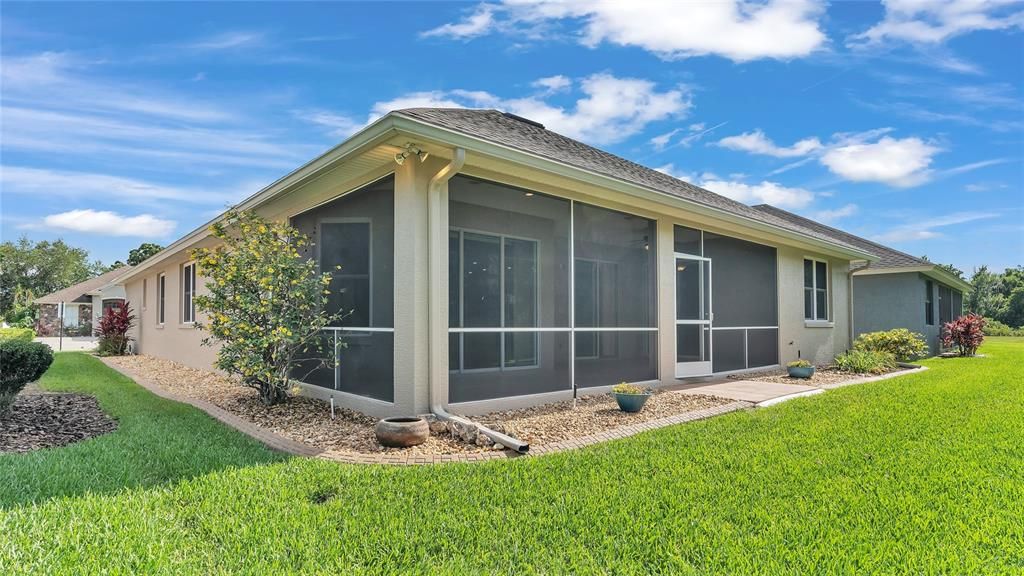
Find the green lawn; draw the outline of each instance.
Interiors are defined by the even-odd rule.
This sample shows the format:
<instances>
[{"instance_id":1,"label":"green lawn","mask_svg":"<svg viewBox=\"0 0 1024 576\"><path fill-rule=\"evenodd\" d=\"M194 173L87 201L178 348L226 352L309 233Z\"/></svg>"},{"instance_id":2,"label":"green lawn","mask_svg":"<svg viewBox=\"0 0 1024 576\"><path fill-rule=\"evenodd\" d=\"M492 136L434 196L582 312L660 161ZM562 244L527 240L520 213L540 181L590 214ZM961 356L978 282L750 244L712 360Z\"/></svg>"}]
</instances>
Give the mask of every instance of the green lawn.
<instances>
[{"instance_id":1,"label":"green lawn","mask_svg":"<svg viewBox=\"0 0 1024 576\"><path fill-rule=\"evenodd\" d=\"M991 339L982 350L986 358L927 361L929 371L658 431L580 451L539 458L434 467L360 467L300 459L280 460L194 411L152 397L85 356L61 355L43 383L46 387L96 391L105 407L121 419L121 429L107 438L48 452L0 457L0 567L19 572L208 574L228 572L453 573L923 573L1024 573L1024 339Z\"/></svg>"}]
</instances>

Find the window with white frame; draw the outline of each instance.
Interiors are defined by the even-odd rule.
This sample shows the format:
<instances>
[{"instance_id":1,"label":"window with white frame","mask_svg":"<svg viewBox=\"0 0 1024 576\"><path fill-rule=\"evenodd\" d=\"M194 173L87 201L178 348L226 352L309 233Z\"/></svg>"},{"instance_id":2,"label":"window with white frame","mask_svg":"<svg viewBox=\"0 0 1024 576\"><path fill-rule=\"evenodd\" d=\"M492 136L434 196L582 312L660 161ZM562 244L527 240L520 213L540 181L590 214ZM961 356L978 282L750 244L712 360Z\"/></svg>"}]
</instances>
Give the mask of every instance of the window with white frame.
<instances>
[{"instance_id":1,"label":"window with white frame","mask_svg":"<svg viewBox=\"0 0 1024 576\"><path fill-rule=\"evenodd\" d=\"M157 317L157 323L162 326L165 322L165 312L166 290L166 275L162 273L158 275L156 285L156 297L157 303L156 307Z\"/></svg>"},{"instance_id":2,"label":"window with white frame","mask_svg":"<svg viewBox=\"0 0 1024 576\"><path fill-rule=\"evenodd\" d=\"M196 283L195 271L196 267L194 262L186 264L182 267L182 280L181 284L182 290L182 296L181 300L182 306L182 324L190 324L195 322L195 314L194 299Z\"/></svg>"},{"instance_id":3,"label":"window with white frame","mask_svg":"<svg viewBox=\"0 0 1024 576\"><path fill-rule=\"evenodd\" d=\"M804 308L806 320L827 321L829 317L828 312L828 266L827 262L809 258L804 260Z\"/></svg>"},{"instance_id":4,"label":"window with white frame","mask_svg":"<svg viewBox=\"0 0 1024 576\"><path fill-rule=\"evenodd\" d=\"M463 327L518 328L537 327L539 312L539 289L538 244L537 240L453 229L450 233L450 264L457 272L455 279L458 283L450 292L450 313ZM450 357L457 362L449 368L454 371L495 370L534 367L538 365L538 334L531 332L496 332L487 334L458 337L456 343L460 352Z\"/></svg>"}]
</instances>

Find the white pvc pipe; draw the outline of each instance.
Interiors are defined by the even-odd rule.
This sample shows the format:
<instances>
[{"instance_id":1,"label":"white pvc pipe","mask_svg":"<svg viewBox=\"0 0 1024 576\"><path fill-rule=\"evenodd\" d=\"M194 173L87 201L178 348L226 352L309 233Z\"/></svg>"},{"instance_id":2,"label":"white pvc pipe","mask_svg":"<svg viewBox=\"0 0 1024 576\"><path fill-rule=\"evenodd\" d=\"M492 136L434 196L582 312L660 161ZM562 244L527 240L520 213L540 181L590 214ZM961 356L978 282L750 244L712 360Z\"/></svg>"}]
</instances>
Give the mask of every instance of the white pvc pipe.
<instances>
[{"instance_id":1,"label":"white pvc pipe","mask_svg":"<svg viewBox=\"0 0 1024 576\"><path fill-rule=\"evenodd\" d=\"M447 320L441 312L447 294L442 293L441 261L443 249L448 245L448 228L443 225L447 208L446 196L441 189L465 165L465 149L455 147L452 160L432 177L428 185L428 219L429 335L429 346L428 363L429 367L428 390L430 410L434 415L443 420L456 422L463 425L476 427L478 431L497 443L523 454L529 450L529 444L466 419L449 413L446 408L447 403L438 389L442 377L446 377L447 368L437 361L442 356L436 349L437 344L448 341Z\"/></svg>"}]
</instances>

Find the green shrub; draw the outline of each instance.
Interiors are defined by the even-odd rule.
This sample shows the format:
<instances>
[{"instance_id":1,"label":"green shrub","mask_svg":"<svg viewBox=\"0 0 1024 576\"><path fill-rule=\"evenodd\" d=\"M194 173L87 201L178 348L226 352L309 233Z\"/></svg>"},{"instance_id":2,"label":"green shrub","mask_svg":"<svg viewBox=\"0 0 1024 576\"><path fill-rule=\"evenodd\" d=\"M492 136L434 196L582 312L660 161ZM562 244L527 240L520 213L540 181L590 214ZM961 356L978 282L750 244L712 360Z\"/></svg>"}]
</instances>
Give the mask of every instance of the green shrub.
<instances>
[{"instance_id":1,"label":"green shrub","mask_svg":"<svg viewBox=\"0 0 1024 576\"><path fill-rule=\"evenodd\" d=\"M30 342L34 339L35 333L33 329L29 328L13 327L7 328L0 328L0 341L14 340Z\"/></svg>"},{"instance_id":2,"label":"green shrub","mask_svg":"<svg viewBox=\"0 0 1024 576\"><path fill-rule=\"evenodd\" d=\"M995 319L986 317L983 332L986 336L1011 336L1024 337L1024 327L1013 328Z\"/></svg>"},{"instance_id":3,"label":"green shrub","mask_svg":"<svg viewBox=\"0 0 1024 576\"><path fill-rule=\"evenodd\" d=\"M893 329L894 330L866 333L861 335L854 341L854 350L870 352L886 352L890 354L896 359L902 361L907 361L927 356L929 352L927 342L922 335L903 328Z\"/></svg>"},{"instance_id":4,"label":"green shrub","mask_svg":"<svg viewBox=\"0 0 1024 576\"><path fill-rule=\"evenodd\" d=\"M49 367L53 359L52 351L45 344L18 340L2 340L0 344L0 365L2 369L0 373L0 414L6 412L13 403L16 396L28 383L37 380Z\"/></svg>"},{"instance_id":5,"label":"green shrub","mask_svg":"<svg viewBox=\"0 0 1024 576\"><path fill-rule=\"evenodd\" d=\"M895 358L890 352L861 350L854 349L836 357L834 362L835 368L841 371L863 374L865 373L880 374L894 370L897 366Z\"/></svg>"},{"instance_id":6,"label":"green shrub","mask_svg":"<svg viewBox=\"0 0 1024 576\"><path fill-rule=\"evenodd\" d=\"M804 368L812 366L812 365L809 361L802 359L796 360L788 363L786 367L797 368Z\"/></svg>"}]
</instances>

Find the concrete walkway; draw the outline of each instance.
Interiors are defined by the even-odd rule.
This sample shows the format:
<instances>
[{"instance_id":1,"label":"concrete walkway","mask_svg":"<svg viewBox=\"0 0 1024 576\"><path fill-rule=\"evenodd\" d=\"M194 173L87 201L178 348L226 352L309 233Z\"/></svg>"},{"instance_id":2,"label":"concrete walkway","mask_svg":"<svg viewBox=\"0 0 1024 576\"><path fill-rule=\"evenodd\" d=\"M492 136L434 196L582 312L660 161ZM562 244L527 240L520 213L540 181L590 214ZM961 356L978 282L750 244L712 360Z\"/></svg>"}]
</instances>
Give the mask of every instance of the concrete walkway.
<instances>
[{"instance_id":1,"label":"concrete walkway","mask_svg":"<svg viewBox=\"0 0 1024 576\"><path fill-rule=\"evenodd\" d=\"M74 337L66 336L62 338L56 337L38 337L33 340L47 345L54 351L87 351L94 350L97 346L98 342L98 338L89 336L78 336Z\"/></svg>"},{"instance_id":2,"label":"concrete walkway","mask_svg":"<svg viewBox=\"0 0 1024 576\"><path fill-rule=\"evenodd\" d=\"M707 395L748 402L758 406L767 406L788 399L822 393L823 389L812 386L783 383L765 382L749 380L725 380L712 382L686 385L679 387L678 391L685 394L694 394Z\"/></svg>"}]
</instances>

